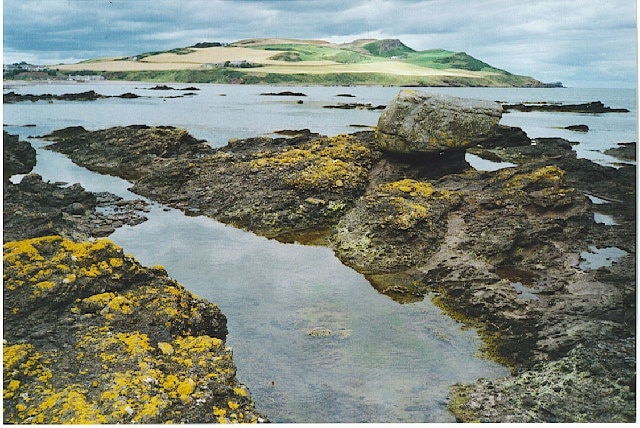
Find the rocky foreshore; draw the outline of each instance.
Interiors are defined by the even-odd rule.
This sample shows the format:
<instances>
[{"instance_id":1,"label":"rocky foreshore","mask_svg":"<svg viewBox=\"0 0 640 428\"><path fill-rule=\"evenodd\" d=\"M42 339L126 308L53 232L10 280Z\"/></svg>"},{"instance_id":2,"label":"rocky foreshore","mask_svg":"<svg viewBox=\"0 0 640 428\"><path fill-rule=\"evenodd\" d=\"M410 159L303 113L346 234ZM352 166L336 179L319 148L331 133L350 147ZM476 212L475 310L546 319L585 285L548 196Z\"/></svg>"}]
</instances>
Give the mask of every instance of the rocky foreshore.
<instances>
[{"instance_id":1,"label":"rocky foreshore","mask_svg":"<svg viewBox=\"0 0 640 428\"><path fill-rule=\"evenodd\" d=\"M55 94L45 93L47 94L20 94L13 91L3 94L3 103L6 104L31 101L29 102L45 101L49 102L58 101L94 101L100 99L114 98L131 99L140 98L141 96L132 92L128 92L117 95L106 95L97 93L93 90L75 93ZM191 91L198 90L198 88L190 87L183 89L175 89L164 85L150 88L148 90L166 90ZM169 96L165 96L162 98L178 98L196 95L194 92L186 92L182 94Z\"/></svg>"},{"instance_id":2,"label":"rocky foreshore","mask_svg":"<svg viewBox=\"0 0 640 428\"><path fill-rule=\"evenodd\" d=\"M248 389L236 379L231 349L224 345L227 333L226 318L216 305L193 295L169 277L161 266L144 267L107 239L95 239L124 224L134 224L145 220L146 203L142 200L126 201L108 193L92 194L79 186L45 182L36 174L26 175L17 185L8 180L12 174L27 174L35 163L35 152L29 144L5 133L3 151L5 176L3 202L4 237L3 260L3 423L53 424L258 422L268 420L256 412Z\"/></svg>"},{"instance_id":3,"label":"rocky foreshore","mask_svg":"<svg viewBox=\"0 0 640 428\"><path fill-rule=\"evenodd\" d=\"M530 140L520 129L497 126L503 108L497 103L474 104L470 101L403 91L383 113L377 130L328 137L301 130L286 138L261 137L230 141L227 146L215 150L176 128L133 126L94 131L76 128L52 134L50 149L65 153L75 162L94 170L133 180L135 192L193 214L203 214L277 240L329 245L343 262L366 275L374 287L398 301L409 302L428 296L452 316L478 328L485 342L487 355L514 368L511 377L452 387L449 407L459 421L520 422L626 422L635 420L635 213L635 165L608 168L577 157L569 141L558 139ZM474 170L464 160L467 149L486 158L514 163L518 166L491 172ZM598 265L612 247L624 256ZM610 225L596 220L596 215L611 216ZM418 131L416 123L428 124Z\"/></svg>"},{"instance_id":4,"label":"rocky foreshore","mask_svg":"<svg viewBox=\"0 0 640 428\"><path fill-rule=\"evenodd\" d=\"M589 114L608 113L622 113L629 112L629 110L624 108L613 108L605 105L600 101L591 101L593 102L578 104L543 103L523 103L513 104L503 103L502 107L506 110L515 110L525 112L537 111L556 112L589 113Z\"/></svg>"}]
</instances>

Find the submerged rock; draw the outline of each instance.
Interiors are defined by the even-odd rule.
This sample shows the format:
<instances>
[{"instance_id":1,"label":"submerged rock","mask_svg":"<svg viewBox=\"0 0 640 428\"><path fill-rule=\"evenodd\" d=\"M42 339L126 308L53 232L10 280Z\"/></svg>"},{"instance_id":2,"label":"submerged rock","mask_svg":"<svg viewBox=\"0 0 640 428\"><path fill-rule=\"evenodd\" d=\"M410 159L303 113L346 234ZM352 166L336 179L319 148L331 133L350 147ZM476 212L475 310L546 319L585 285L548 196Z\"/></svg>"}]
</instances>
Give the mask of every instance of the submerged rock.
<instances>
[{"instance_id":1,"label":"submerged rock","mask_svg":"<svg viewBox=\"0 0 640 428\"><path fill-rule=\"evenodd\" d=\"M384 151L406 155L417 154L433 154L445 151L465 149L477 144L477 139L493 134L502 114L502 109L499 103L461 98L440 94L435 94L403 89L382 113L378 121L377 136L378 146Z\"/></svg>"}]
</instances>

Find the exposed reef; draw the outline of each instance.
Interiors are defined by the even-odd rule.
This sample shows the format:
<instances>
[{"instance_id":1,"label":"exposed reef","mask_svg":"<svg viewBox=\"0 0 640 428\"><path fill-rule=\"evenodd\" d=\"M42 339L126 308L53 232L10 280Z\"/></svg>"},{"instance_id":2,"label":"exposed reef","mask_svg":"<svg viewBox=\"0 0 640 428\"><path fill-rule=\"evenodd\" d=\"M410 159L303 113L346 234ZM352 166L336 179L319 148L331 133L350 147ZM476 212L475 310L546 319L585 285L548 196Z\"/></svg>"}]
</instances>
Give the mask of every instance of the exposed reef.
<instances>
[{"instance_id":1,"label":"exposed reef","mask_svg":"<svg viewBox=\"0 0 640 428\"><path fill-rule=\"evenodd\" d=\"M374 110L383 110L387 107L384 105L374 105L370 103L340 103L338 104L324 105L323 108L332 109L353 109Z\"/></svg>"},{"instance_id":2,"label":"exposed reef","mask_svg":"<svg viewBox=\"0 0 640 428\"><path fill-rule=\"evenodd\" d=\"M522 130L491 125L467 136L478 146L458 141L436 153L410 154L392 153L372 131L329 137L306 132L295 133L291 138L254 138L230 141L227 146L214 150L195 143L180 130L163 128L160 151L147 136L160 130L129 127L98 131L64 132L49 148L67 154L75 162L104 172L106 164L113 173L132 180L136 192L194 214L203 214L278 240L329 244L344 263L364 273L376 289L401 302L409 302L429 296L456 319L476 325L485 341L487 355L513 367L513 376L452 388L450 407L459 421L635 421L635 184L635 167L608 168L577 157L569 141L558 139L530 140ZM466 147L478 154L518 165L497 171L476 171L463 161ZM586 261L606 248L616 248L621 255L592 265ZM594 221L596 212L614 217L614 226ZM122 138L128 145L104 144L106 134L112 142ZM608 394L583 394L588 388ZM160 156L167 150L180 156ZM595 205L593 197L608 202ZM522 385L539 385L534 390Z\"/></svg>"},{"instance_id":3,"label":"exposed reef","mask_svg":"<svg viewBox=\"0 0 640 428\"><path fill-rule=\"evenodd\" d=\"M301 92L286 91L282 91L280 92L274 92L260 93L260 95L265 96L291 96L304 97L308 96L306 94Z\"/></svg>"},{"instance_id":4,"label":"exposed reef","mask_svg":"<svg viewBox=\"0 0 640 428\"><path fill-rule=\"evenodd\" d=\"M637 161L637 146L636 142L630 142L628 143L618 143L617 147L612 148L605 151L605 155L606 154L616 157L624 161Z\"/></svg>"},{"instance_id":5,"label":"exposed reef","mask_svg":"<svg viewBox=\"0 0 640 428\"><path fill-rule=\"evenodd\" d=\"M3 94L3 103L7 104L21 102L32 101L30 102L45 101L51 102L56 101L94 101L99 99L116 98L131 99L140 98L143 96L129 92L118 95L106 95L100 94L92 90L88 91L75 93L68 93L59 95L53 94L19 94L12 91L7 93ZM162 98L178 98L195 95L192 91L180 95L168 96ZM164 87L154 87L148 89L157 90L170 90L175 89L165 85ZM191 88L179 89L183 91L190 90L198 90L198 88L189 87Z\"/></svg>"},{"instance_id":6,"label":"exposed reef","mask_svg":"<svg viewBox=\"0 0 640 428\"><path fill-rule=\"evenodd\" d=\"M138 96L131 93L127 93L117 96L107 96L99 94L92 90L84 92L63 94L62 95L46 94L41 94L37 95L33 94L18 94L13 91L3 94L3 103L7 104L12 103L29 101L33 102L40 101L94 101L101 98L110 98L114 97L127 98L137 98Z\"/></svg>"},{"instance_id":7,"label":"exposed reef","mask_svg":"<svg viewBox=\"0 0 640 428\"><path fill-rule=\"evenodd\" d=\"M42 181L38 174L27 174L17 185L8 180L11 174L5 174L3 202L4 235L3 266L3 423L51 424L260 422L268 420L256 412L249 391L236 379L231 350L224 345L227 333L226 318L215 304L196 297L170 278L162 267L144 267L109 240L93 238L113 232L113 228L146 220L139 212L147 209L144 200L126 201L108 193L92 194L77 184L69 186ZM14 173L28 173L35 163L35 152L27 142L5 133L4 170Z\"/></svg>"},{"instance_id":8,"label":"exposed reef","mask_svg":"<svg viewBox=\"0 0 640 428\"><path fill-rule=\"evenodd\" d=\"M587 132L589 131L589 127L587 125L581 124L579 125L570 125L563 128L565 129L577 132Z\"/></svg>"},{"instance_id":9,"label":"exposed reef","mask_svg":"<svg viewBox=\"0 0 640 428\"><path fill-rule=\"evenodd\" d=\"M624 108L613 108L605 105L600 101L593 101L588 103L576 104L543 103L524 103L512 104L502 103L504 110L514 110L526 112L535 111L560 112L587 113L622 113L629 112L629 110Z\"/></svg>"}]
</instances>

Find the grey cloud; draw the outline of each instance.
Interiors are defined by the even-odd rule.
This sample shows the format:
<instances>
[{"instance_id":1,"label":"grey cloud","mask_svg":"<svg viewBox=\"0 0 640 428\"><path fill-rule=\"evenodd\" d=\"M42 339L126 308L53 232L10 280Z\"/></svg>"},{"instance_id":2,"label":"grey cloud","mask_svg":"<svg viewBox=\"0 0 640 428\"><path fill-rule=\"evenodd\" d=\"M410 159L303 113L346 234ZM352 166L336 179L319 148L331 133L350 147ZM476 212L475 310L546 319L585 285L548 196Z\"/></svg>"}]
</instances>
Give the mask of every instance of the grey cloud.
<instances>
[{"instance_id":1,"label":"grey cloud","mask_svg":"<svg viewBox=\"0 0 640 428\"><path fill-rule=\"evenodd\" d=\"M184 46L200 41L231 41L251 37L280 37L336 40L345 41L360 37L399 38L416 50L439 48L466 52L497 67L547 80L569 80L569 84L580 81L582 74L600 73L606 80L635 82L636 54L635 39L636 33L635 0L592 1L570 0L531 0L527 1L489 0L409 0L305 1L150 0L4 0L4 62L21 56L46 59L125 55Z\"/></svg>"}]
</instances>

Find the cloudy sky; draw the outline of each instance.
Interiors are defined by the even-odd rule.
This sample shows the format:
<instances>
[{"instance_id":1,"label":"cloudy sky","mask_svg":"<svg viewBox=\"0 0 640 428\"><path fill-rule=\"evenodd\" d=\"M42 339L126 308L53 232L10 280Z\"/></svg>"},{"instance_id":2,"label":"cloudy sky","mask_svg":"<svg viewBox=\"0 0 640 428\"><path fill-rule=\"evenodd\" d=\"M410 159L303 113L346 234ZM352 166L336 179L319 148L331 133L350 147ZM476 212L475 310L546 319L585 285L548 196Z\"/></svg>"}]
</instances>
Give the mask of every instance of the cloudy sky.
<instances>
[{"instance_id":1,"label":"cloudy sky","mask_svg":"<svg viewBox=\"0 0 640 428\"><path fill-rule=\"evenodd\" d=\"M363 38L397 38L416 50L438 48L465 52L494 66L518 74L532 76L545 82L562 81L568 87L635 87L637 63L636 26L636 0L334 0L293 0L255 1L205 0L3 0L3 63L24 61L39 64L51 64L73 62L95 57L125 55L187 46L203 41L231 42L245 38L270 37L317 39L340 42Z\"/></svg>"}]
</instances>

